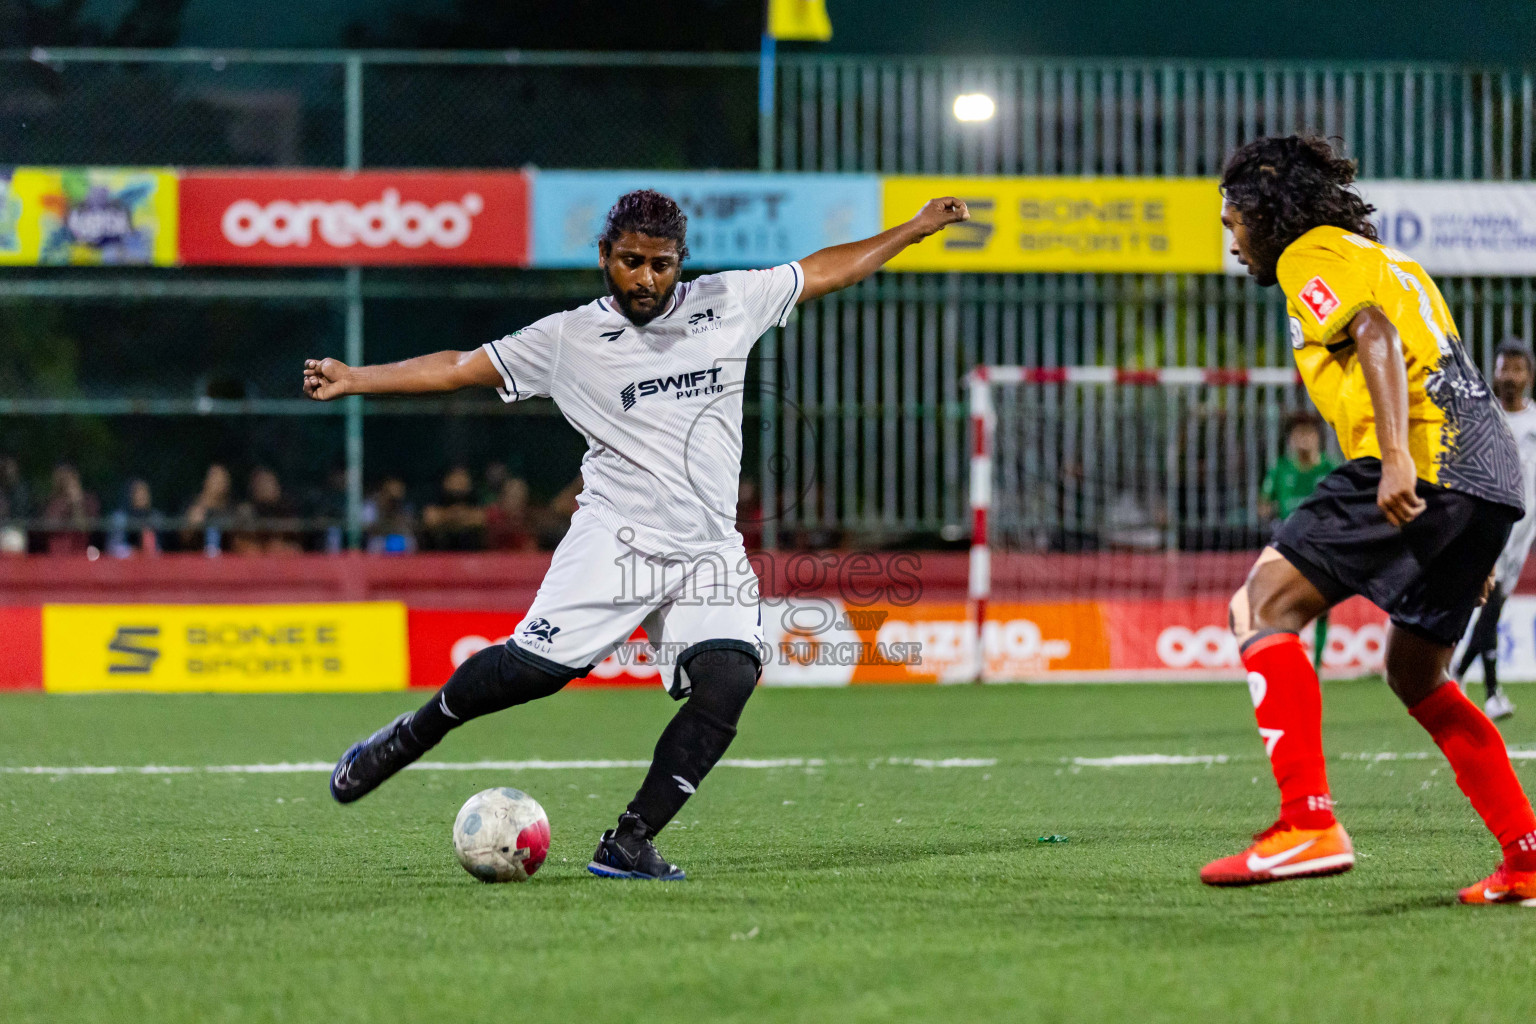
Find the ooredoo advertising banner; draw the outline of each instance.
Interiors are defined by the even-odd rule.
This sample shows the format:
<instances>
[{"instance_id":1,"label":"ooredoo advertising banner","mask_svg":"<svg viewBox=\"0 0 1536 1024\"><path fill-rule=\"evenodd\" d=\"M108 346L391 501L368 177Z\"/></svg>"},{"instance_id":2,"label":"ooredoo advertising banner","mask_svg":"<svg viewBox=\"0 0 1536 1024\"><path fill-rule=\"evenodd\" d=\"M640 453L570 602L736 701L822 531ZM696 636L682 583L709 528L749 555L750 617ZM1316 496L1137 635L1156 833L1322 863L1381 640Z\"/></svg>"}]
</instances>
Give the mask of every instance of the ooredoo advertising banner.
<instances>
[{"instance_id":1,"label":"ooredoo advertising banner","mask_svg":"<svg viewBox=\"0 0 1536 1024\"><path fill-rule=\"evenodd\" d=\"M519 172L191 172L184 173L181 183L181 261L190 265L451 265L524 266L529 260L527 177Z\"/></svg>"},{"instance_id":2,"label":"ooredoo advertising banner","mask_svg":"<svg viewBox=\"0 0 1536 1024\"><path fill-rule=\"evenodd\" d=\"M406 687L406 610L394 601L324 604L198 605L45 605L42 614L44 688L54 692L102 691L201 692L323 692L392 690Z\"/></svg>"},{"instance_id":3,"label":"ooredoo advertising banner","mask_svg":"<svg viewBox=\"0 0 1536 1024\"><path fill-rule=\"evenodd\" d=\"M178 180L174 170L156 168L56 168L22 167L0 171L0 265L173 265L177 259Z\"/></svg>"},{"instance_id":4,"label":"ooredoo advertising banner","mask_svg":"<svg viewBox=\"0 0 1536 1024\"><path fill-rule=\"evenodd\" d=\"M687 216L690 265L708 268L759 268L796 260L822 248L873 235L880 230L880 179L874 175L764 174L749 172L539 171L532 174L533 264L542 267L594 267L597 259L596 241L611 205L624 193L641 188L652 188L674 198Z\"/></svg>"}]
</instances>

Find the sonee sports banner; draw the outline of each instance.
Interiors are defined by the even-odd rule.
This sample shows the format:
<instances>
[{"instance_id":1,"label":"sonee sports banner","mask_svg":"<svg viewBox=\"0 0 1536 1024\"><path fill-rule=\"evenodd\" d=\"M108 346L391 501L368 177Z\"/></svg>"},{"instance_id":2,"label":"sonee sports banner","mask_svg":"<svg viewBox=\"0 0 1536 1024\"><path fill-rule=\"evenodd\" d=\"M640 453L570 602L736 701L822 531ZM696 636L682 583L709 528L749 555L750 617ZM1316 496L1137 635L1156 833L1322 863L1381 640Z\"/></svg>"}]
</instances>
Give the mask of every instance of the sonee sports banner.
<instances>
[{"instance_id":1,"label":"sonee sports banner","mask_svg":"<svg viewBox=\"0 0 1536 1024\"><path fill-rule=\"evenodd\" d=\"M48 691L253 692L352 692L402 689L407 685L406 612L402 604L387 602L323 604L201 605L46 605L42 611L43 683Z\"/></svg>"}]
</instances>

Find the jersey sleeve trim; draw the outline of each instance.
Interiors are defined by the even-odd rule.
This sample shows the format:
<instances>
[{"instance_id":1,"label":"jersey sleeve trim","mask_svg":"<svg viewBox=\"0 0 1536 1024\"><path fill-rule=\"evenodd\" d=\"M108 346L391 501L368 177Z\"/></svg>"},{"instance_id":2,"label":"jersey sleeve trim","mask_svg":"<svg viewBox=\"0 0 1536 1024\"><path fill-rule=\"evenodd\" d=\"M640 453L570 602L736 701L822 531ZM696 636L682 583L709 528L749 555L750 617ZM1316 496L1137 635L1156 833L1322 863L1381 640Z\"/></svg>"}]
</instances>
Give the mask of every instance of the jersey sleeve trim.
<instances>
[{"instance_id":1,"label":"jersey sleeve trim","mask_svg":"<svg viewBox=\"0 0 1536 1024\"><path fill-rule=\"evenodd\" d=\"M786 326L789 314L797 302L804 289L805 281L803 271L798 261L793 261L786 265L792 270L795 281L795 287L787 299L775 321L778 327Z\"/></svg>"},{"instance_id":2,"label":"jersey sleeve trim","mask_svg":"<svg viewBox=\"0 0 1536 1024\"><path fill-rule=\"evenodd\" d=\"M487 342L482 347L491 355L492 360L503 380L505 387L497 389L505 402L519 401L522 397L516 383L515 378L500 355L494 342Z\"/></svg>"}]
</instances>

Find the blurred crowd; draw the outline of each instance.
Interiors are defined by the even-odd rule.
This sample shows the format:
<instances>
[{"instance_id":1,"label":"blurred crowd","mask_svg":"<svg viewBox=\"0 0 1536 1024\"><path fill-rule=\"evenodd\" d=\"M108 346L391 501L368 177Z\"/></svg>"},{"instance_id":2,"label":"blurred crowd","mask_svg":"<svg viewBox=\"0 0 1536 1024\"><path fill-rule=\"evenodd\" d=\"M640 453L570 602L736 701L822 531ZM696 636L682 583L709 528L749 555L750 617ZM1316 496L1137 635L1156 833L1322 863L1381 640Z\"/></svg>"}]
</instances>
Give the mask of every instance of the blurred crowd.
<instances>
[{"instance_id":1,"label":"blurred crowd","mask_svg":"<svg viewBox=\"0 0 1536 1024\"><path fill-rule=\"evenodd\" d=\"M335 469L320 488L290 490L271 467L256 466L239 482L226 465L210 464L196 493L188 499L163 500L143 477L128 480L116 502L106 502L86 487L74 465L58 464L51 472L46 493L33 493L13 456L0 455L0 554L42 554L122 557L167 551L252 554L341 551L346 545L346 470ZM534 501L526 481L493 462L476 477L466 465L453 466L426 495L417 494L399 477L386 477L369 488L361 513L365 547L372 552L407 554L419 551L532 551L553 549L567 529L581 485L579 477L545 503Z\"/></svg>"}]
</instances>

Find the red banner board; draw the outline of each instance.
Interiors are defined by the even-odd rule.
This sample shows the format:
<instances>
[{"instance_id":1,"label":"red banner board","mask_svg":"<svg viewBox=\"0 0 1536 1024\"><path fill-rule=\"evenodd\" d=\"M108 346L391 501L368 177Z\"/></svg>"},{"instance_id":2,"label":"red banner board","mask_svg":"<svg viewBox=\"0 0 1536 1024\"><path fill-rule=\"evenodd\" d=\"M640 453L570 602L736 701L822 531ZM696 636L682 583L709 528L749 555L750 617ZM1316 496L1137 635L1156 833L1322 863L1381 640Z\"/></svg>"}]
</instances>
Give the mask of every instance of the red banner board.
<instances>
[{"instance_id":1,"label":"red banner board","mask_svg":"<svg viewBox=\"0 0 1536 1024\"><path fill-rule=\"evenodd\" d=\"M438 688L462 661L489 645L504 643L523 617L523 611L505 612L411 609L408 613L409 657L410 663L409 686ZM597 666L585 678L573 681L570 686L662 686L660 671L656 666L640 663L623 664L611 655ZM637 630L634 638L644 639L644 632Z\"/></svg>"},{"instance_id":2,"label":"red banner board","mask_svg":"<svg viewBox=\"0 0 1536 1024\"><path fill-rule=\"evenodd\" d=\"M279 172L275 171L215 172L188 171L180 182L180 260L186 265L436 265L527 266L529 259L528 177L519 172Z\"/></svg>"},{"instance_id":3,"label":"red banner board","mask_svg":"<svg viewBox=\"0 0 1536 1024\"><path fill-rule=\"evenodd\" d=\"M42 620L41 607L0 607L0 690L15 689L40 689L43 685Z\"/></svg>"}]
</instances>

